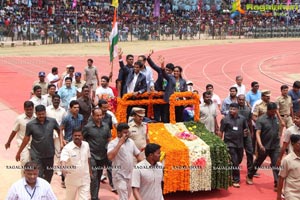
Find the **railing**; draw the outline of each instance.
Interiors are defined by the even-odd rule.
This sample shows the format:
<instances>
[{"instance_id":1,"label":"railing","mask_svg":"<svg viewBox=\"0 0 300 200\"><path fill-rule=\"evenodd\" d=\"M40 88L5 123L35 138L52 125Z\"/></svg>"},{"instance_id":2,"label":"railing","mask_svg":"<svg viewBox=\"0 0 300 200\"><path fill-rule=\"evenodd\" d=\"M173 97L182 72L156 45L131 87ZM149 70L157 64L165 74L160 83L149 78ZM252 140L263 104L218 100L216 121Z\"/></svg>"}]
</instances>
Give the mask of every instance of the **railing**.
<instances>
[{"instance_id":1,"label":"railing","mask_svg":"<svg viewBox=\"0 0 300 200\"><path fill-rule=\"evenodd\" d=\"M219 23L212 25L202 23L200 28L199 23L195 23L191 27L186 24L181 24L173 21L171 24L160 24L160 26L151 24L135 24L119 25L119 41L152 40L181 40L204 39L232 39L255 38L291 37L300 37L300 25L281 26L274 24L273 26L263 27L256 26L250 27L237 23L232 25ZM63 25L32 24L30 28L29 25L23 25L20 27L13 25L8 26L0 25L0 41L8 42L32 40L38 40L42 44L77 43L107 42L110 34L110 28L108 24L86 25L81 25L76 28L75 24Z\"/></svg>"}]
</instances>

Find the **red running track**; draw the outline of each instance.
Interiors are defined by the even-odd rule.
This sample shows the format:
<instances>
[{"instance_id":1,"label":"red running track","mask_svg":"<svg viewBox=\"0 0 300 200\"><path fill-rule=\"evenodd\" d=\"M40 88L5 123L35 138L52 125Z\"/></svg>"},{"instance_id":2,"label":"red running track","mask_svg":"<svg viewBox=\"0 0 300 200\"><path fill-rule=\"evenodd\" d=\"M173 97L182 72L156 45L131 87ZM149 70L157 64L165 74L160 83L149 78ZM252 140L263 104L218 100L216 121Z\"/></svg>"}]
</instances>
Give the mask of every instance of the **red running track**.
<instances>
[{"instance_id":1,"label":"red running track","mask_svg":"<svg viewBox=\"0 0 300 200\"><path fill-rule=\"evenodd\" d=\"M291 85L295 79L300 79L299 73L297 69L300 64L300 42L295 41L291 42L271 42L231 44L208 46L200 46L169 49L156 52L152 57L156 61L159 54L165 57L166 63L170 62L183 67L183 75L185 79L193 81L195 89L199 90L200 94L205 90L205 85L209 83L213 84L216 92L223 100L228 94L229 87L234 84L235 76L241 74L244 78L244 83L249 91L251 81L258 81L260 85L260 89L268 89L272 91L272 99L274 100L280 93L280 84L285 83ZM0 88L1 90L0 101L5 104L11 109L21 113L22 111L23 102L29 98L29 94L33 81L37 79L37 75L39 71L44 71L48 74L53 66L57 66L62 73L68 63L75 66L76 71L82 72L88 58L93 58L95 64L99 69L100 75L106 75L110 72L108 56L70 56L28 57L17 56L15 57L2 57L0 63ZM241 178L243 182L240 189L231 188L227 191L222 190L211 193L205 192L200 192L192 194L186 193L177 193L174 195L167 195L165 199L182 199L188 196L192 199L215 199L219 198L224 199L241 199L242 194L244 199L275 199L275 194L272 190L272 182L271 172L263 173L261 179L255 179L256 186L248 186L244 184L245 169ZM119 66L115 60L113 73L116 78ZM1 142L7 139L8 135L1 135ZM108 200L114 197L107 197Z\"/></svg>"}]
</instances>

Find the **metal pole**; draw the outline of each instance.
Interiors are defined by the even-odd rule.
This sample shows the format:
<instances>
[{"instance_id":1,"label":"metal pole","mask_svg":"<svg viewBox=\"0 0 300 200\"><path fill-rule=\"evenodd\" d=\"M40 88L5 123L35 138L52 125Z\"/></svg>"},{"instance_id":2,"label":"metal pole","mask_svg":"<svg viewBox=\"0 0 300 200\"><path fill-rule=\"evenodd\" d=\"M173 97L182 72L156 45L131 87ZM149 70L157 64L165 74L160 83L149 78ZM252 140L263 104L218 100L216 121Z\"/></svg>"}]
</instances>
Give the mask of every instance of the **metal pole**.
<instances>
[{"instance_id":1,"label":"metal pole","mask_svg":"<svg viewBox=\"0 0 300 200\"><path fill-rule=\"evenodd\" d=\"M133 26L131 22L130 27L130 34L131 32L130 36L131 34L130 38L132 39L130 39L132 43L133 35L132 37L133 31Z\"/></svg>"},{"instance_id":2,"label":"metal pole","mask_svg":"<svg viewBox=\"0 0 300 200\"><path fill-rule=\"evenodd\" d=\"M159 14L158 21L158 40L160 40L160 32L161 34L160 25L160 16Z\"/></svg>"},{"instance_id":3,"label":"metal pole","mask_svg":"<svg viewBox=\"0 0 300 200\"><path fill-rule=\"evenodd\" d=\"M174 32L175 24L175 20L173 20L172 25L172 40L174 40Z\"/></svg>"},{"instance_id":4,"label":"metal pole","mask_svg":"<svg viewBox=\"0 0 300 200\"><path fill-rule=\"evenodd\" d=\"M31 5L30 7L30 13L29 26L30 40L31 41L32 40L31 29Z\"/></svg>"},{"instance_id":5,"label":"metal pole","mask_svg":"<svg viewBox=\"0 0 300 200\"><path fill-rule=\"evenodd\" d=\"M199 8L199 39L200 41L201 31L201 11Z\"/></svg>"},{"instance_id":6,"label":"metal pole","mask_svg":"<svg viewBox=\"0 0 300 200\"><path fill-rule=\"evenodd\" d=\"M241 39L241 13L239 13L239 39Z\"/></svg>"},{"instance_id":7,"label":"metal pole","mask_svg":"<svg viewBox=\"0 0 300 200\"><path fill-rule=\"evenodd\" d=\"M271 38L273 38L273 17L271 17Z\"/></svg>"},{"instance_id":8,"label":"metal pole","mask_svg":"<svg viewBox=\"0 0 300 200\"><path fill-rule=\"evenodd\" d=\"M77 43L77 37L76 33L78 30L78 19L77 14L78 16L77 12L78 14L77 7L76 5L76 12L75 10L76 14L76 22L75 27L76 25L75 36L75 43ZM79 31L78 33L78 38L79 36Z\"/></svg>"}]
</instances>

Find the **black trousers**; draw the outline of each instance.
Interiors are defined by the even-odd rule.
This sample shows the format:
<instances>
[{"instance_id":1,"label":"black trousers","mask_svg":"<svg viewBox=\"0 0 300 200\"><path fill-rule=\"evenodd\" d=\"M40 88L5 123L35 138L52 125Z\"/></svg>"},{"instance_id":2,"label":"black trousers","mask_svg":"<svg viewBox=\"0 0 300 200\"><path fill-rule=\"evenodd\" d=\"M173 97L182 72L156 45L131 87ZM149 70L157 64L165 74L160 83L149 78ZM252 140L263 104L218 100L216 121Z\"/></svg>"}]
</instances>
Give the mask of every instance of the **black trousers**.
<instances>
[{"instance_id":1,"label":"black trousers","mask_svg":"<svg viewBox=\"0 0 300 200\"><path fill-rule=\"evenodd\" d=\"M183 114L184 106L176 106L175 108L175 112L176 122L183 122Z\"/></svg>"},{"instance_id":2,"label":"black trousers","mask_svg":"<svg viewBox=\"0 0 300 200\"><path fill-rule=\"evenodd\" d=\"M249 172L250 169L253 164L253 151L252 140L251 135L247 135L249 136L243 138L244 145L244 149L246 153L247 163L247 171Z\"/></svg>"},{"instance_id":3,"label":"black trousers","mask_svg":"<svg viewBox=\"0 0 300 200\"><path fill-rule=\"evenodd\" d=\"M262 152L259 148L258 153L258 155L249 171L248 172L248 176L249 178L253 178L254 175L259 168L261 168L262 163L263 163L267 156L269 156L271 160L271 166L268 166L263 169L269 170L272 169L274 180L274 185L277 186L278 180L279 167L278 169L276 166L276 162L279 156L280 152L280 148L275 148L277 149L266 149L265 152Z\"/></svg>"},{"instance_id":4,"label":"black trousers","mask_svg":"<svg viewBox=\"0 0 300 200\"><path fill-rule=\"evenodd\" d=\"M257 146L256 133L256 129L254 125L253 127L253 133L252 140L253 154L256 154L257 152L257 148L258 150Z\"/></svg>"},{"instance_id":5,"label":"black trousers","mask_svg":"<svg viewBox=\"0 0 300 200\"><path fill-rule=\"evenodd\" d=\"M96 200L100 199L98 197L100 187L101 177L103 173L103 170L105 167L109 167L109 168L111 170L107 170L109 181L111 186L113 187L112 182L111 167L110 168L111 164L107 158L102 160L96 160L93 158L91 158L91 161L92 175L90 187L91 193L91 198L92 200Z\"/></svg>"},{"instance_id":6,"label":"black trousers","mask_svg":"<svg viewBox=\"0 0 300 200\"><path fill-rule=\"evenodd\" d=\"M53 173L54 157L46 158L39 158L36 156L31 154L31 160L37 162L39 166L39 177L44 179L48 182L51 183L51 178L52 180Z\"/></svg>"},{"instance_id":7,"label":"black trousers","mask_svg":"<svg viewBox=\"0 0 300 200\"><path fill-rule=\"evenodd\" d=\"M235 183L239 183L240 181L240 168L239 166L242 161L243 157L243 148L228 147L230 156L231 156L231 161L233 166L232 170L233 182Z\"/></svg>"},{"instance_id":8,"label":"black trousers","mask_svg":"<svg viewBox=\"0 0 300 200\"><path fill-rule=\"evenodd\" d=\"M158 105L153 105L154 115L154 120L157 122L169 123L169 104L156 104Z\"/></svg>"}]
</instances>

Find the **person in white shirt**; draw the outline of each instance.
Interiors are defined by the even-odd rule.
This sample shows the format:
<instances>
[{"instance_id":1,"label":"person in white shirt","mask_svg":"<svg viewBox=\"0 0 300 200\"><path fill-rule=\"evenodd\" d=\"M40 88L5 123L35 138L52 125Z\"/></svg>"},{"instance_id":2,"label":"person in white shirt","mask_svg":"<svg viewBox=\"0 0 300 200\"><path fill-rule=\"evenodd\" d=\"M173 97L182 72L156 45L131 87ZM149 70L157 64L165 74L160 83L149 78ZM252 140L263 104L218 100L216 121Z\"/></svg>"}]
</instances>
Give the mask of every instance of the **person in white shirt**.
<instances>
[{"instance_id":1,"label":"person in white shirt","mask_svg":"<svg viewBox=\"0 0 300 200\"><path fill-rule=\"evenodd\" d=\"M214 92L214 88L212 84L207 84L206 87L206 91L211 93L211 99L214 104L219 108L220 111L221 109L221 101L220 97L216 94ZM201 104L204 102L203 97L203 95L200 100Z\"/></svg>"},{"instance_id":2,"label":"person in white shirt","mask_svg":"<svg viewBox=\"0 0 300 200\"><path fill-rule=\"evenodd\" d=\"M193 92L194 88L193 90L193 82L192 81L188 81L186 82L187 86L187 91Z\"/></svg>"},{"instance_id":3,"label":"person in white shirt","mask_svg":"<svg viewBox=\"0 0 300 200\"><path fill-rule=\"evenodd\" d=\"M239 76L236 76L236 84L235 84L231 87L236 87L238 92L237 91L237 96L241 94L247 95L246 94L246 88L244 84L242 84L243 78L241 75L237 75Z\"/></svg>"},{"instance_id":4,"label":"person in white shirt","mask_svg":"<svg viewBox=\"0 0 300 200\"><path fill-rule=\"evenodd\" d=\"M56 86L53 84L49 84L48 87L48 93L45 95L43 95L43 98L45 98L47 102L47 106L53 105L52 104L52 98L56 91Z\"/></svg>"},{"instance_id":5,"label":"person in white shirt","mask_svg":"<svg viewBox=\"0 0 300 200\"><path fill-rule=\"evenodd\" d=\"M217 109L216 105L212 102L211 97L211 93L209 92L204 92L202 96L204 100L205 101L201 104L200 105L200 122L204 124L207 129L211 132L217 134L219 130L219 127L217 121Z\"/></svg>"},{"instance_id":6,"label":"person in white shirt","mask_svg":"<svg viewBox=\"0 0 300 200\"><path fill-rule=\"evenodd\" d=\"M89 144L83 140L83 136L81 130L82 129L74 129L72 134L73 140L66 145L62 150L61 157L62 172L65 177L66 191L66 200L75 200L77 195L77 200L83 200L90 199L90 186L92 171L91 173L90 160L91 156L90 151Z\"/></svg>"},{"instance_id":7,"label":"person in white shirt","mask_svg":"<svg viewBox=\"0 0 300 200\"><path fill-rule=\"evenodd\" d=\"M109 86L109 77L105 76L102 76L101 79L101 86L96 89L96 92L95 105L97 105L99 100L102 99L106 100L110 105L111 101L111 100L115 98L113 91Z\"/></svg>"},{"instance_id":8,"label":"person in white shirt","mask_svg":"<svg viewBox=\"0 0 300 200\"><path fill-rule=\"evenodd\" d=\"M8 140L5 145L6 150L7 149L10 148L11 142L16 135L16 140L18 148L21 146L23 139L25 135L26 128L26 124L30 121L35 118L34 111L34 104L30 101L25 101L24 104L24 110L25 112L17 117L13 127L13 129L10 135ZM29 143L26 148L24 148L21 154L21 160L20 158L21 166L23 166L28 162L30 161L30 155L29 151L30 143ZM21 170L21 174L22 176L24 175L23 170Z\"/></svg>"},{"instance_id":9,"label":"person in white shirt","mask_svg":"<svg viewBox=\"0 0 300 200\"><path fill-rule=\"evenodd\" d=\"M61 86L64 86L66 81L66 78L69 77L71 78L72 85L73 84L76 82L75 77L75 68L74 66L70 66L68 69L68 74L67 74L62 78L61 82L62 82Z\"/></svg>"},{"instance_id":10,"label":"person in white shirt","mask_svg":"<svg viewBox=\"0 0 300 200\"><path fill-rule=\"evenodd\" d=\"M153 143L148 143L145 148L145 152L146 158L135 166L133 170L132 179L132 186L133 194L136 200L163 200L162 186L163 178L163 165L159 162L161 150L160 151L161 146L157 144Z\"/></svg>"},{"instance_id":11,"label":"person in white shirt","mask_svg":"<svg viewBox=\"0 0 300 200\"><path fill-rule=\"evenodd\" d=\"M38 105L44 105L46 108L47 104L47 99L43 96L42 95L42 90L41 86L37 85L33 87L33 90L34 94L30 100L31 101L33 102L35 108Z\"/></svg>"},{"instance_id":12,"label":"person in white shirt","mask_svg":"<svg viewBox=\"0 0 300 200\"><path fill-rule=\"evenodd\" d=\"M39 172L39 167L37 163L32 161L28 162L24 165L24 177L13 184L9 190L7 195L6 200L18 200L16 199L25 200L57 200L57 199L52 189L50 184L45 180L43 178L39 178L38 176Z\"/></svg>"},{"instance_id":13,"label":"person in white shirt","mask_svg":"<svg viewBox=\"0 0 300 200\"><path fill-rule=\"evenodd\" d=\"M134 143L129 137L129 128L128 124L124 123L120 123L117 128L117 137L108 144L107 151L107 155L108 159L112 161L112 173L114 186L118 193L119 199L126 200L130 198L131 194L131 181L132 173L134 166L133 159L134 155L140 162L142 159L140 155L140 152Z\"/></svg>"},{"instance_id":14,"label":"person in white shirt","mask_svg":"<svg viewBox=\"0 0 300 200\"><path fill-rule=\"evenodd\" d=\"M60 96L56 94L54 94L52 98L52 105L46 107L46 113L47 117L55 118L59 126L61 123L63 119L66 115L67 114L65 109L64 108L59 106L60 104ZM55 149L55 153L56 157L54 158L60 159L60 155L61 149L58 133L54 129L53 136ZM58 170L57 169L56 173L60 174L60 171ZM54 162L57 163L57 160Z\"/></svg>"},{"instance_id":15,"label":"person in white shirt","mask_svg":"<svg viewBox=\"0 0 300 200\"><path fill-rule=\"evenodd\" d=\"M48 82L48 84L52 84L56 86L56 91L58 91L59 87L58 88L58 84L60 80L60 78L58 74L58 69L57 67L53 67L51 71L52 72L48 74L46 78Z\"/></svg>"}]
</instances>

